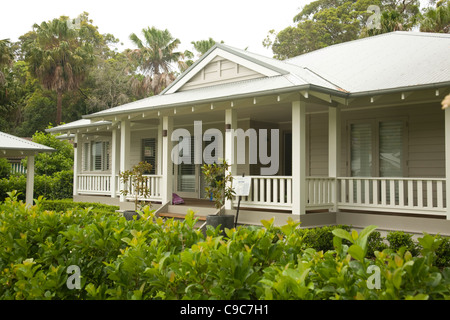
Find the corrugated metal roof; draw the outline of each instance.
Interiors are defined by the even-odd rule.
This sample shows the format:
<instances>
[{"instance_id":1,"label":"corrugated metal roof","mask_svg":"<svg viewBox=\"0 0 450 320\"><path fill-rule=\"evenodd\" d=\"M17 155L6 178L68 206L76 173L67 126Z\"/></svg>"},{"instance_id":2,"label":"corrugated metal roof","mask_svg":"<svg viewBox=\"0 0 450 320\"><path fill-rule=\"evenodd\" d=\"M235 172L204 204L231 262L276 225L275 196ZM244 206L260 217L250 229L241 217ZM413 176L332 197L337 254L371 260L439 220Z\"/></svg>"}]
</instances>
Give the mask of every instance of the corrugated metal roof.
<instances>
[{"instance_id":1,"label":"corrugated metal roof","mask_svg":"<svg viewBox=\"0 0 450 320\"><path fill-rule=\"evenodd\" d=\"M91 123L89 119L106 117L113 115L156 109L236 99L252 95L259 95L304 89L323 90L331 94L345 94L349 97L369 92L384 91L407 87L411 88L450 82L450 35L444 34L413 32L394 32L334 45L293 58L282 61L221 44L215 46L272 69L282 71L280 75L212 86L172 93L165 91L161 94L85 116L83 120L54 128L55 132L65 129L102 124L99 122ZM179 77L186 76L186 72ZM213 52L214 48L207 53Z\"/></svg>"},{"instance_id":2,"label":"corrugated metal roof","mask_svg":"<svg viewBox=\"0 0 450 320\"><path fill-rule=\"evenodd\" d=\"M0 157L12 156L23 155L30 155L41 152L52 152L56 150L52 148L41 144L40 144L21 138L2 132L0 132Z\"/></svg>"},{"instance_id":3,"label":"corrugated metal roof","mask_svg":"<svg viewBox=\"0 0 450 320\"><path fill-rule=\"evenodd\" d=\"M450 81L450 34L444 34L413 32L403 32L399 31L343 43L318 50L287 60L286 62L307 68L339 86L351 93L391 89L393 88L423 85Z\"/></svg>"},{"instance_id":4,"label":"corrugated metal roof","mask_svg":"<svg viewBox=\"0 0 450 320\"><path fill-rule=\"evenodd\" d=\"M65 124L52 128L47 129L44 131L49 132L54 132L69 131L74 129L92 127L96 127L104 125L109 125L113 124L109 121L103 121L91 122L91 120L87 119L81 119Z\"/></svg>"}]
</instances>

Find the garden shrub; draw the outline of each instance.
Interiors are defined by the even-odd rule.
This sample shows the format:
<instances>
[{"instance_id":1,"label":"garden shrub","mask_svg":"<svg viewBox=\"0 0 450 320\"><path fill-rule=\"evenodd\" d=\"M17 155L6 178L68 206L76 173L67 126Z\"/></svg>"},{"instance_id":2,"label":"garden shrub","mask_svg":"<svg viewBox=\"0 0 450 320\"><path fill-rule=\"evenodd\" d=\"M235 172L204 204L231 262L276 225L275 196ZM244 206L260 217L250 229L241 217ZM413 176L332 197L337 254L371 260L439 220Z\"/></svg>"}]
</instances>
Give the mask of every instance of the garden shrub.
<instances>
[{"instance_id":1,"label":"garden shrub","mask_svg":"<svg viewBox=\"0 0 450 320\"><path fill-rule=\"evenodd\" d=\"M405 247L414 257L420 253L420 247L412 238L412 234L401 231L391 231L387 234L386 238L389 242L389 247L395 251L399 250L401 247Z\"/></svg>"},{"instance_id":2,"label":"garden shrub","mask_svg":"<svg viewBox=\"0 0 450 320\"><path fill-rule=\"evenodd\" d=\"M220 228L208 227L205 233L193 228L197 221L192 211L182 221L157 217L146 207L142 213L142 219L128 221L120 215L82 205L73 207L69 200L57 201L38 199L35 206L27 206L12 193L0 206L0 299L230 299L450 299L450 268L439 269L436 265L438 251L444 241L439 237L425 234L419 240L421 247L420 255L414 256L403 247L396 251L391 249L375 250L373 259L368 258L369 237L376 231L373 225L359 232L345 228L334 227L324 231L299 229L299 224L291 221L280 227L274 225L273 220L262 221L263 227L250 226L226 229L223 237ZM327 251L311 248L305 243L322 232L327 236L331 229L333 248ZM67 269L72 265L78 266L81 273L80 289L69 289ZM369 286L374 267L379 269L379 289Z\"/></svg>"},{"instance_id":3,"label":"garden shrub","mask_svg":"<svg viewBox=\"0 0 450 320\"><path fill-rule=\"evenodd\" d=\"M436 250L436 266L440 268L449 267L450 267L450 238L446 237L441 237L442 242L441 242L439 246Z\"/></svg>"},{"instance_id":4,"label":"garden shrub","mask_svg":"<svg viewBox=\"0 0 450 320\"><path fill-rule=\"evenodd\" d=\"M6 158L0 158L0 179L4 178L8 178L10 176L11 170L11 165Z\"/></svg>"},{"instance_id":5,"label":"garden shrub","mask_svg":"<svg viewBox=\"0 0 450 320\"><path fill-rule=\"evenodd\" d=\"M102 213L113 213L121 208L119 206L103 204L102 203L84 202L74 202L73 199L63 199L53 200L43 199L40 203L40 208L43 210L54 211L59 212L63 212L77 208L81 208L83 209L87 208L91 208L91 212Z\"/></svg>"},{"instance_id":6,"label":"garden shrub","mask_svg":"<svg viewBox=\"0 0 450 320\"><path fill-rule=\"evenodd\" d=\"M375 256L375 252L378 251L380 252L389 247L385 242L384 239L379 231L374 231L369 235L368 240L368 246L367 257L372 258L376 257Z\"/></svg>"},{"instance_id":7,"label":"garden shrub","mask_svg":"<svg viewBox=\"0 0 450 320\"><path fill-rule=\"evenodd\" d=\"M34 180L34 197L42 196L48 199L62 199L72 197L73 191L73 170L63 171L56 173L52 176L44 175L35 175ZM7 179L0 179L0 201L2 201L8 196L7 193L16 190L18 193L18 200L25 200L26 190L26 175L21 174L19 175L12 175Z\"/></svg>"},{"instance_id":8,"label":"garden shrub","mask_svg":"<svg viewBox=\"0 0 450 320\"><path fill-rule=\"evenodd\" d=\"M338 225L333 226L325 226L321 227L313 228L302 229L303 239L304 246L308 248L313 248L318 251L322 250L323 251L334 250L333 244L333 240L334 236L332 232L335 228L340 228L344 229L348 231L350 230L350 226Z\"/></svg>"}]
</instances>

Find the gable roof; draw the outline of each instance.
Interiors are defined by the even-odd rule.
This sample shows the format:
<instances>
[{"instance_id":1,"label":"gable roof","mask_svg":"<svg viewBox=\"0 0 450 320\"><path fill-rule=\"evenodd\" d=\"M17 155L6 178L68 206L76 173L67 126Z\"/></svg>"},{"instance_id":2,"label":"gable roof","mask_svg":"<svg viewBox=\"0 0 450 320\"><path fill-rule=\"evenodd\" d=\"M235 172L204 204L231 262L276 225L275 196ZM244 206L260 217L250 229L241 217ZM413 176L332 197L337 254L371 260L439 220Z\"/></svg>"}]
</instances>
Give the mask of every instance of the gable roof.
<instances>
[{"instance_id":1,"label":"gable roof","mask_svg":"<svg viewBox=\"0 0 450 320\"><path fill-rule=\"evenodd\" d=\"M28 155L33 155L37 153L44 152L52 152L57 151L50 147L33 142L26 139L20 138L0 131L0 157Z\"/></svg>"}]
</instances>

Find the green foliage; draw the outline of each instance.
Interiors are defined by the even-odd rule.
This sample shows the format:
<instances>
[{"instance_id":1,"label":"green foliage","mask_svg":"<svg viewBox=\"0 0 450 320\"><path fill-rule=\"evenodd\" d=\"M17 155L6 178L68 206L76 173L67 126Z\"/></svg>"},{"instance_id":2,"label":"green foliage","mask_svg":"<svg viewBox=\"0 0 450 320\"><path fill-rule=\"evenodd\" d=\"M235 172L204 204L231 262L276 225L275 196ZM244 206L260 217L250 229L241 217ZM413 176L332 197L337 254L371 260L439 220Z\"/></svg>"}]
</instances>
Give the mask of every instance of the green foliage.
<instances>
[{"instance_id":1,"label":"green foliage","mask_svg":"<svg viewBox=\"0 0 450 320\"><path fill-rule=\"evenodd\" d=\"M52 176L42 175L36 175L34 178L34 197L42 196L48 199L63 199L72 197L73 191L73 170L63 171L57 173ZM19 193L18 196L20 200L24 200L26 192L26 175L11 175L8 180L7 178L0 179L0 201L5 199L7 197L7 193L15 190Z\"/></svg>"},{"instance_id":2,"label":"green foliage","mask_svg":"<svg viewBox=\"0 0 450 320\"><path fill-rule=\"evenodd\" d=\"M49 133L41 132L37 132L32 136L32 141L44 145L54 148L57 151L49 153L40 153L35 156L35 175L52 175L60 171L71 170L73 166L73 147L71 143L66 140L59 140L56 136ZM24 160L25 166L26 164L26 160Z\"/></svg>"},{"instance_id":3,"label":"green foliage","mask_svg":"<svg viewBox=\"0 0 450 320\"><path fill-rule=\"evenodd\" d=\"M0 179L4 178L8 178L10 176L11 170L11 165L6 158L0 158Z\"/></svg>"},{"instance_id":4,"label":"green foliage","mask_svg":"<svg viewBox=\"0 0 450 320\"><path fill-rule=\"evenodd\" d=\"M91 208L89 212L98 213L113 213L121 208L119 206L109 205L100 203L82 202L74 202L73 199L62 199L54 200L42 199L39 203L40 209L49 211L64 212L70 210L81 208L83 209L87 208Z\"/></svg>"},{"instance_id":5,"label":"green foliage","mask_svg":"<svg viewBox=\"0 0 450 320\"><path fill-rule=\"evenodd\" d=\"M402 231L392 231L387 234L386 238L389 242L390 246L390 248L394 250L398 250L402 247L403 247L407 248L405 249L411 252L411 254L415 256L419 254L420 250L419 245L413 240L412 235L413 234L406 233Z\"/></svg>"},{"instance_id":6,"label":"green foliage","mask_svg":"<svg viewBox=\"0 0 450 320\"><path fill-rule=\"evenodd\" d=\"M422 248L419 256L414 256L403 248L397 251L390 249L374 252L374 259L363 256L370 244L370 239L375 230L373 225L358 233L346 227L331 227L322 232L319 228L307 230L299 228L299 224L291 220L279 227L274 225L274 220L262 221L263 227L251 226L226 229L223 237L218 229L208 228L205 235L193 227L197 221L192 210L183 221L158 218L146 207L142 213L143 219L128 221L109 207L86 203L74 203L68 200L56 201L38 199L36 205L29 207L17 200L16 194L12 193L0 206L0 299L131 299L196 299L439 299L450 299L450 268L439 269L435 266L436 254L443 242L442 237L425 234L418 239ZM316 232L321 235L333 234L333 248L325 251L312 248L305 242L317 237ZM69 289L66 284L68 279L67 267L77 265L81 273L81 289ZM371 288L369 284L373 275L372 268L378 271L380 288Z\"/></svg>"},{"instance_id":7,"label":"green foliage","mask_svg":"<svg viewBox=\"0 0 450 320\"><path fill-rule=\"evenodd\" d=\"M205 181L206 185L205 189L208 199L210 194L212 195L215 205L216 209L221 209L227 199L232 199L234 195L234 191L231 185L233 178L230 172L227 173L227 169L231 166L223 158L221 163L204 164L202 167L202 171Z\"/></svg>"},{"instance_id":8,"label":"green foliage","mask_svg":"<svg viewBox=\"0 0 450 320\"><path fill-rule=\"evenodd\" d=\"M144 203L140 203L144 201L140 201L141 198L148 198L150 195L150 186L145 175L151 172L152 168L152 164L142 161L135 165L129 170L124 171L119 173L119 177L123 182L127 189L120 190L121 194L128 195L130 191L130 186L134 193L135 210L138 210L138 206L141 205L141 208Z\"/></svg>"}]
</instances>

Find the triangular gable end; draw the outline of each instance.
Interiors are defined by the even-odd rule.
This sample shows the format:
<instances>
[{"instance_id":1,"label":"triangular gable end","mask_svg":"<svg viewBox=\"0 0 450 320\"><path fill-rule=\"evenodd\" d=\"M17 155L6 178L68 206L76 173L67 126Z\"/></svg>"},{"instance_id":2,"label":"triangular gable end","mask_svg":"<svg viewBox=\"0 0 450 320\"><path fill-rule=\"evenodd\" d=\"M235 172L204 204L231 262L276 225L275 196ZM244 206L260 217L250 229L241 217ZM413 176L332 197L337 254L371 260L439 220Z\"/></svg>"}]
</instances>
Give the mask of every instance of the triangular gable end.
<instances>
[{"instance_id":1,"label":"triangular gable end","mask_svg":"<svg viewBox=\"0 0 450 320\"><path fill-rule=\"evenodd\" d=\"M202 58L183 76L172 84L163 94L167 94L184 91L221 84L266 77L276 76L282 74L282 71L272 68L254 59L248 58L227 48L222 48L217 46L206 55Z\"/></svg>"}]
</instances>

